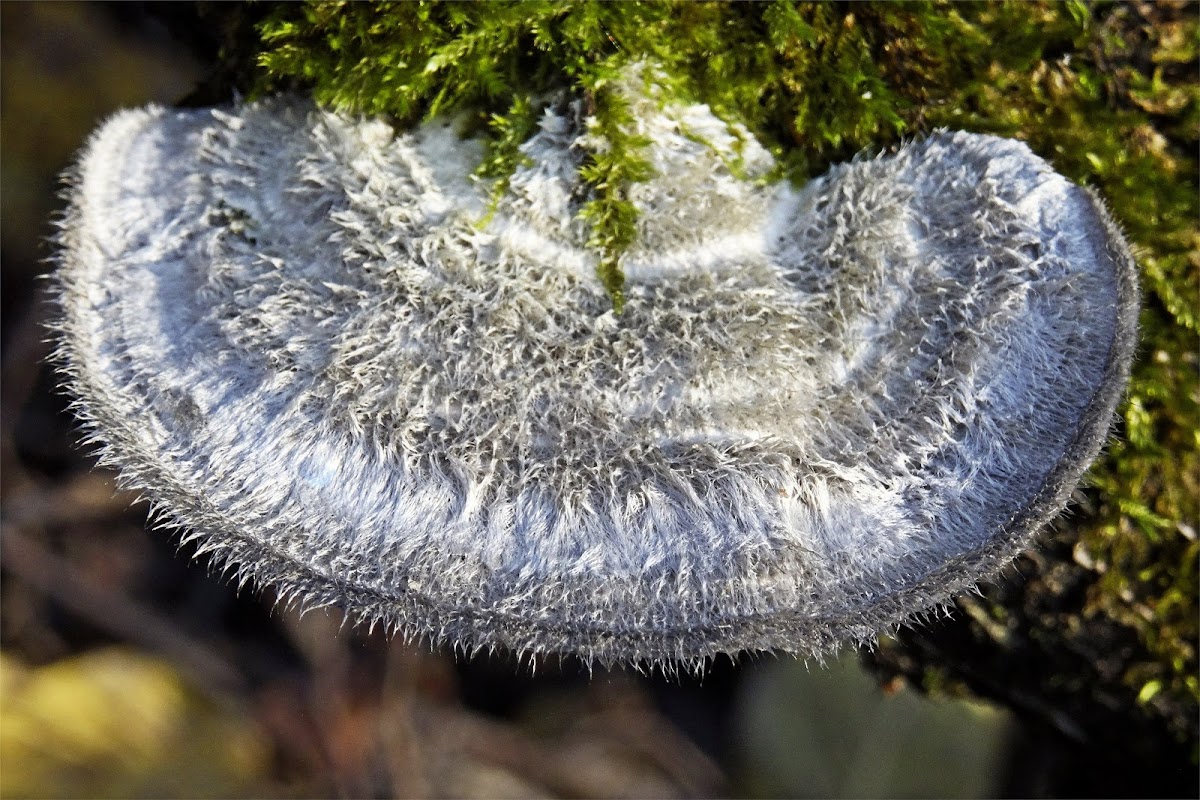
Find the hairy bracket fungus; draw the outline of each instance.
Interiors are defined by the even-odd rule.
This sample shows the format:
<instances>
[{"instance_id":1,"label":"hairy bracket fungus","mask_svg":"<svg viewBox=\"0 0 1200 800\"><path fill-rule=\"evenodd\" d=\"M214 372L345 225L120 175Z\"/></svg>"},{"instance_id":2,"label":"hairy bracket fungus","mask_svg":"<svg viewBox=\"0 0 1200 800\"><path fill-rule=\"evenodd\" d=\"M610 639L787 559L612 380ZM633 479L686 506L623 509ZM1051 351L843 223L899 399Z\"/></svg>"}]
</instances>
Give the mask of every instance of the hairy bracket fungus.
<instances>
[{"instance_id":1,"label":"hairy bracket fungus","mask_svg":"<svg viewBox=\"0 0 1200 800\"><path fill-rule=\"evenodd\" d=\"M398 135L383 121L338 116L291 97L204 111L155 108L119 113L95 134L72 177L59 267L61 363L105 457L220 564L307 606L334 605L407 636L528 652L572 652L596 661L694 662L717 653L770 648L817 654L914 618L1001 569L1061 507L1102 444L1130 367L1138 296L1130 253L1097 197L1060 177L1021 143L982 135L940 133L881 157L841 165L801 189L767 179L773 160L743 128L720 121L704 106L666 103L647 95L630 106L653 176L630 187L638 234L622 256L625 308L615 314L579 211L588 194L579 174L587 151L605 147L578 101L552 105L499 198L472 176L483 150L441 121Z\"/></svg>"}]
</instances>

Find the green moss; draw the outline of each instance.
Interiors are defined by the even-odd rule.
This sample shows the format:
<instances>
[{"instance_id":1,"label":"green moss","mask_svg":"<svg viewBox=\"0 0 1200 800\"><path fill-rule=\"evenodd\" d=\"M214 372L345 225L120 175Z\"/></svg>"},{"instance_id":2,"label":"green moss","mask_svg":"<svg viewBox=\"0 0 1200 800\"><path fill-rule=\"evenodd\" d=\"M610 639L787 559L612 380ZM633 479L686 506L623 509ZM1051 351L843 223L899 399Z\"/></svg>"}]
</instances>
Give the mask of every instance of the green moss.
<instances>
[{"instance_id":1,"label":"green moss","mask_svg":"<svg viewBox=\"0 0 1200 800\"><path fill-rule=\"evenodd\" d=\"M619 312L623 299L619 256L633 239L636 211L626 197L629 183L648 177L646 162L637 155L637 139L626 132L629 112L613 86L624 65L641 56L664 56L674 9L666 4L516 2L427 4L316 2L278 7L260 27L264 49L257 59L262 71L257 91L268 91L295 79L310 86L317 101L345 110L392 115L403 125L441 113L470 112L489 122L489 152L478 174L498 179L497 192L520 162L518 146L532 131L538 115L555 93L567 91L590 98L600 134L611 146L591 154L583 174L594 193L581 212L594 228L589 242L601 252L599 275Z\"/></svg>"},{"instance_id":2,"label":"green moss","mask_svg":"<svg viewBox=\"0 0 1200 800\"><path fill-rule=\"evenodd\" d=\"M648 176L636 142L624 132L623 106L612 89L614 78L630 62L648 58L660 66L670 90L680 97L707 102L720 114L743 121L781 161L780 173L800 181L863 148L888 143L914 128L921 115L905 114L929 101L925 80L945 74L958 51L981 36L952 11L921 4L843 7L831 5L693 3L513 2L466 4L314 2L280 6L262 23L259 92L299 82L310 87L317 101L345 110L391 115L404 125L440 113L470 111L492 122L490 155L480 173L502 179L516 167L516 139L554 93L565 90L591 99L599 130L613 146L592 156L585 177L596 193L582 213L593 225L592 245L601 250L601 277L619 306L621 254L631 241L636 212L626 199L628 184Z\"/></svg>"},{"instance_id":3,"label":"green moss","mask_svg":"<svg viewBox=\"0 0 1200 800\"><path fill-rule=\"evenodd\" d=\"M1195 16L1179 5L1099 5L1081 2L819 4L603 3L372 4L313 2L278 7L261 27L260 91L298 82L310 86L318 101L344 109L392 115L403 125L440 112L471 112L492 140L480 173L502 181L521 162L517 148L554 92L568 91L591 103L598 136L610 145L590 154L583 174L593 193L581 212L592 225L591 245L601 252L600 276L619 310L622 301L620 256L633 237L636 211L628 200L628 185L649 175L639 140L628 133L628 110L613 82L627 64L645 57L659 64L675 97L708 103L726 119L742 121L778 158L780 174L798 182L862 150L884 148L904 137L944 126L1021 138L1066 176L1100 190L1136 249L1145 295L1140 353L1115 441L1093 473L1089 512L1076 517L1078 568L1090 575L1078 609L1078 625L1099 618L1135 633L1141 649L1127 656L1120 679L1132 698L1151 710L1195 709L1200 693L1197 677L1197 519L1200 515L1197 335L1200 330L1200 211L1196 183L1200 114L1194 70L1200 34ZM1196 739L1194 726L1178 735Z\"/></svg>"},{"instance_id":4,"label":"green moss","mask_svg":"<svg viewBox=\"0 0 1200 800\"><path fill-rule=\"evenodd\" d=\"M597 273L613 299L614 309L619 315L624 304L624 277L619 265L619 257L635 239L637 210L627 196L628 185L645 180L653 174L650 164L641 154L649 140L627 132L633 124L628 102L614 86L615 76L606 76L591 82L588 93L595 111L595 126L592 134L602 138L608 146L592 151L581 170L581 178L594 189L594 197L583 206L582 216L593 225L589 245L604 253Z\"/></svg>"},{"instance_id":5,"label":"green moss","mask_svg":"<svg viewBox=\"0 0 1200 800\"><path fill-rule=\"evenodd\" d=\"M484 159L475 171L480 177L495 178L492 194L490 219L498 201L508 189L510 178L517 168L527 163L528 159L520 152L519 147L533 135L537 127L537 109L527 96L519 95L514 97L508 112L492 114L488 122L491 135L488 139Z\"/></svg>"}]
</instances>

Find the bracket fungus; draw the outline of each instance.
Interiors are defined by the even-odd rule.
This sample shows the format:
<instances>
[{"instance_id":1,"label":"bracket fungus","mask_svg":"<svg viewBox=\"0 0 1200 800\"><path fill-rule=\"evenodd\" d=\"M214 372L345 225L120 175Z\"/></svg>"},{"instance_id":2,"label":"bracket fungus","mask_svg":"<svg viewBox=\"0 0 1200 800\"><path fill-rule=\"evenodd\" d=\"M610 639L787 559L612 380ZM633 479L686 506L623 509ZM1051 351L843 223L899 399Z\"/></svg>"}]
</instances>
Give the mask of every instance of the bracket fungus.
<instances>
[{"instance_id":1,"label":"bracket fungus","mask_svg":"<svg viewBox=\"0 0 1200 800\"><path fill-rule=\"evenodd\" d=\"M73 174L59 243L59 358L82 417L107 460L220 565L305 606L342 606L352 618L463 647L577 653L587 661L698 664L717 653L770 649L819 654L911 620L1002 569L1060 509L1104 441L1132 359L1138 298L1134 262L1098 197L1061 177L1021 143L983 135L939 132L884 156L839 165L801 189L766 179L773 159L747 132L700 107L641 99L631 109L655 176L628 189L638 213L636 240L623 255L625 309L615 314L578 212L588 196L578 174L588 149L602 147L578 102L549 109L499 200L471 174L483 151L443 121L398 134L383 120L349 118L288 97L207 110L149 108L116 114L92 137Z\"/></svg>"}]
</instances>

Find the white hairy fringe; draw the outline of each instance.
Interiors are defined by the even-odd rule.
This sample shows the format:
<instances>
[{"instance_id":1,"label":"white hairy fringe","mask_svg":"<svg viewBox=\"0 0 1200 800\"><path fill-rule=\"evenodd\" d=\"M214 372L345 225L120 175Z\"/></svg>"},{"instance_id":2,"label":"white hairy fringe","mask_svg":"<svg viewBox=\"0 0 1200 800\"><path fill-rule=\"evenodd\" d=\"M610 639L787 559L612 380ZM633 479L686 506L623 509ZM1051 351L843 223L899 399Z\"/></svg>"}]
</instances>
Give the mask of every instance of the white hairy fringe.
<instances>
[{"instance_id":1,"label":"white hairy fringe","mask_svg":"<svg viewBox=\"0 0 1200 800\"><path fill-rule=\"evenodd\" d=\"M60 232L58 359L100 455L235 581L275 585L285 605L343 607L354 620L463 649L576 653L586 660L697 669L714 654L775 649L817 656L919 618L1003 567L1060 508L1103 442L1133 355L1137 301L1134 266L1124 242L1096 196L1065 181L1019 142L962 133L935 135L888 156L839 166L801 191L753 181L772 167L769 154L701 106L675 106L647 96L633 108L659 177L634 188L641 236L625 259L627 309L614 317L576 212L587 196L577 174L586 147L602 147L572 106L547 114L497 213L485 227L487 189L469 178L481 151L441 122L398 136L382 121L344 118L290 98L205 111L152 108L118 113L93 136L70 180L70 206Z\"/></svg>"}]
</instances>

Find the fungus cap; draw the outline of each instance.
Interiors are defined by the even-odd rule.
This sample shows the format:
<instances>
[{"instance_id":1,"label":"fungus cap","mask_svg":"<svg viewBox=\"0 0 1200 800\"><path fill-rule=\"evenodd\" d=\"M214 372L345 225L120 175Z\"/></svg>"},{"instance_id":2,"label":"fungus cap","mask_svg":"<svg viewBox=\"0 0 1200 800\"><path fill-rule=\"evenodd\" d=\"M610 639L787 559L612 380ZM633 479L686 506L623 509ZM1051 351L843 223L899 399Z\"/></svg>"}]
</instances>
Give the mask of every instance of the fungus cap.
<instances>
[{"instance_id":1,"label":"fungus cap","mask_svg":"<svg viewBox=\"0 0 1200 800\"><path fill-rule=\"evenodd\" d=\"M94 134L70 180L70 203L59 241L60 362L104 457L219 564L306 606L334 605L407 636L528 652L572 652L599 661L696 661L726 651L773 649L818 654L910 620L1000 570L1061 507L1102 444L1130 367L1137 303L1134 263L1097 196L1066 181L1021 143L983 135L939 133L883 156L840 165L802 189L763 181L772 159L747 133L697 106L636 102L633 117L657 176L629 189L639 214L638 238L622 258L627 306L614 315L578 212L587 195L578 173L588 150L604 146L575 105L548 112L493 215L487 186L470 177L483 151L440 121L397 136L384 121L343 117L289 97L218 109L123 111Z\"/></svg>"}]
</instances>

